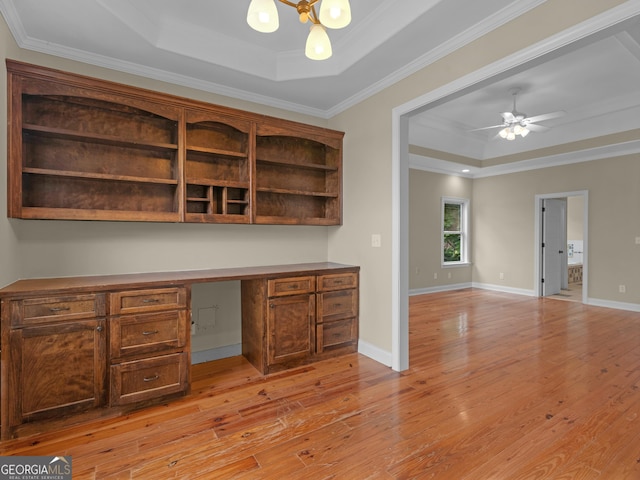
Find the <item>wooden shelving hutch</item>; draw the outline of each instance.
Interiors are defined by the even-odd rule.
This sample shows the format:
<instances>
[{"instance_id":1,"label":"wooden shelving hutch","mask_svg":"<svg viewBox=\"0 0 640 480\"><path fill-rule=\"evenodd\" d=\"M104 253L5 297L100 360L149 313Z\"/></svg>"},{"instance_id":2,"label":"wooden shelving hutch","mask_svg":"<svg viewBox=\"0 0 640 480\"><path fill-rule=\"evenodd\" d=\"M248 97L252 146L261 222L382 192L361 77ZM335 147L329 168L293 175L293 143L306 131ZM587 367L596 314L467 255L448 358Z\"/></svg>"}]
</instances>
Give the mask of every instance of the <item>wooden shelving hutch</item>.
<instances>
[{"instance_id":1,"label":"wooden shelving hutch","mask_svg":"<svg viewBox=\"0 0 640 480\"><path fill-rule=\"evenodd\" d=\"M339 225L342 220L342 132L232 109L13 61L7 59L9 103L8 217L42 219L224 223Z\"/></svg>"}]
</instances>

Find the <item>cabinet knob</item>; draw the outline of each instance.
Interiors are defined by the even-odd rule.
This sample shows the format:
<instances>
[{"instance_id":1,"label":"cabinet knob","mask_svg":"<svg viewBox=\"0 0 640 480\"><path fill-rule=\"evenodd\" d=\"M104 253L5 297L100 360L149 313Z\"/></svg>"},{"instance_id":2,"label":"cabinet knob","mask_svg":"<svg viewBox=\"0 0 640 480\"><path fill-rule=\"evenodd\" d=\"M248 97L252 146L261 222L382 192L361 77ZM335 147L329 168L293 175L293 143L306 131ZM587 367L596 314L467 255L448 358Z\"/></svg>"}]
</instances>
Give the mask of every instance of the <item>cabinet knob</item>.
<instances>
[{"instance_id":1,"label":"cabinet knob","mask_svg":"<svg viewBox=\"0 0 640 480\"><path fill-rule=\"evenodd\" d=\"M103 326L98 326L96 329L97 332L102 332L103 330Z\"/></svg>"}]
</instances>

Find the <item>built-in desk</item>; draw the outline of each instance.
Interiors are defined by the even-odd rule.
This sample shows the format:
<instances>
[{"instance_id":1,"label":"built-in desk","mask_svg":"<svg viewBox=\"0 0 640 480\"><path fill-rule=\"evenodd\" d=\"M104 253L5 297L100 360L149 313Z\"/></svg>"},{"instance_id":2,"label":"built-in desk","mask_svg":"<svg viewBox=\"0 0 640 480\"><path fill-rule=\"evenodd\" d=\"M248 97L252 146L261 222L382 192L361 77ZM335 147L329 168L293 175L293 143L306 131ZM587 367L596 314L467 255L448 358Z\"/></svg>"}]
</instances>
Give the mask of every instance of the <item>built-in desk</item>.
<instances>
[{"instance_id":1,"label":"built-in desk","mask_svg":"<svg viewBox=\"0 0 640 480\"><path fill-rule=\"evenodd\" d=\"M196 283L240 280L242 303L242 353L261 373L266 374L357 350L358 331L359 267L326 262L320 263L132 274L19 280L0 290L1 346L2 440L18 435L21 425L57 417L77 415L91 410L134 408L188 393L190 388L190 346L191 286Z\"/></svg>"}]
</instances>

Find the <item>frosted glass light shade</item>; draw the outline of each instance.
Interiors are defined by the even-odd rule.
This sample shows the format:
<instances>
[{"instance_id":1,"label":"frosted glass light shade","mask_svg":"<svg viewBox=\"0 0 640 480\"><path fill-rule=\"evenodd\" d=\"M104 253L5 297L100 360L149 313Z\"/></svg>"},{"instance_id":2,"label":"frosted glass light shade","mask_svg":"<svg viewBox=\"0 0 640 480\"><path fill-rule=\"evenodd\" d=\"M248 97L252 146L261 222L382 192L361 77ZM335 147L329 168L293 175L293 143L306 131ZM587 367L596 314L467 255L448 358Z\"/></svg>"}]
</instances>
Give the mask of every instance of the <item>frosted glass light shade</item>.
<instances>
[{"instance_id":1,"label":"frosted glass light shade","mask_svg":"<svg viewBox=\"0 0 640 480\"><path fill-rule=\"evenodd\" d=\"M318 24L313 24L310 29L310 32L306 42L305 55L309 58L315 60L323 60L332 56L332 49L330 40L323 26Z\"/></svg>"},{"instance_id":2,"label":"frosted glass light shade","mask_svg":"<svg viewBox=\"0 0 640 480\"><path fill-rule=\"evenodd\" d=\"M264 33L270 33L276 31L279 26L279 21L277 9L274 0L251 0L247 15L247 23L255 30Z\"/></svg>"},{"instance_id":3,"label":"frosted glass light shade","mask_svg":"<svg viewBox=\"0 0 640 480\"><path fill-rule=\"evenodd\" d=\"M351 12L350 5L348 0L322 0L319 15L320 22L327 28L338 29L345 27L351 22Z\"/></svg>"}]
</instances>

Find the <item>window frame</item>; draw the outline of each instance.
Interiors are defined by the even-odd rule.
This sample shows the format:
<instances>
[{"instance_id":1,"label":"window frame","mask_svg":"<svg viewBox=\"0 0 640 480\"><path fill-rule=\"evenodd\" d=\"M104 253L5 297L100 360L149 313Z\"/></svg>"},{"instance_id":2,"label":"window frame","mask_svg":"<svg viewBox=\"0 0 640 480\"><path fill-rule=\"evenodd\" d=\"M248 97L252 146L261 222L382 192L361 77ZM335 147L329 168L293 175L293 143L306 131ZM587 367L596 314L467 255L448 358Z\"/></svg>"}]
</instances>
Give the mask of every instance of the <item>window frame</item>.
<instances>
[{"instance_id":1,"label":"window frame","mask_svg":"<svg viewBox=\"0 0 640 480\"><path fill-rule=\"evenodd\" d=\"M441 267L463 266L470 264L469 245L469 214L470 202L468 198L448 197L441 197L440 242L440 249ZM445 215L445 206L449 204L461 205L460 214L461 214L460 225L460 231L445 231L444 219ZM444 239L446 234L460 234L460 260L452 261L445 261L444 254L445 243Z\"/></svg>"}]
</instances>

